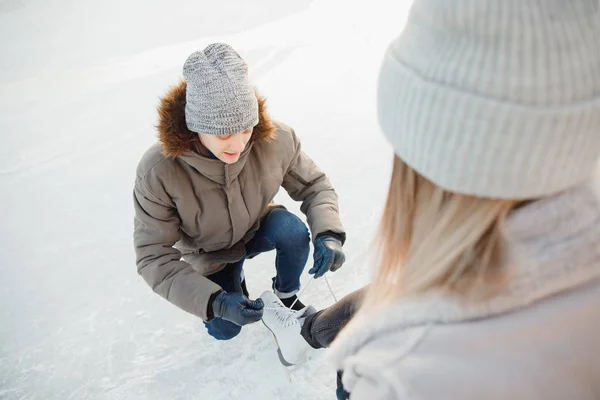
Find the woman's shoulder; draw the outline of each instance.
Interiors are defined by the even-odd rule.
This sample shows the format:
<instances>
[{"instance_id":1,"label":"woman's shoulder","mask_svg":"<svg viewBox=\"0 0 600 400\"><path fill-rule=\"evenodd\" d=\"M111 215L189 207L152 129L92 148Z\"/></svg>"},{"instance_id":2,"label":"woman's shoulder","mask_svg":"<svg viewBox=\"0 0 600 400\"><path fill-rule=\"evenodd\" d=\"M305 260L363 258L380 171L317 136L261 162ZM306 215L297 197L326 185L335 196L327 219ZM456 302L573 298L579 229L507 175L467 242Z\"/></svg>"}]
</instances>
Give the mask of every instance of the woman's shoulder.
<instances>
[{"instance_id":1,"label":"woman's shoulder","mask_svg":"<svg viewBox=\"0 0 600 400\"><path fill-rule=\"evenodd\" d=\"M378 380L380 385L399 386L421 394L425 398L442 398L444 393L455 393L458 398L463 388L455 383L461 380L469 381L472 392L480 394L475 398L496 398L484 395L506 371L512 371L508 390L519 388L530 388L548 378L538 373L551 364L555 372L560 371L559 376L568 377L568 367L563 364L563 351L557 351L556 343L570 343L568 354L584 368L590 371L600 371L600 361L588 349L600 347L600 338L597 334L596 322L600 317L598 302L600 295L600 280L594 280L588 283L524 308L505 313L450 323L434 322L424 325L411 325L393 326L375 325L366 327L370 332L369 339L345 350L342 361L336 366L344 371L345 385L349 391L365 379ZM554 381L557 390L568 381ZM394 315L390 315L390 320L399 318ZM600 372L594 378L600 378Z\"/></svg>"}]
</instances>

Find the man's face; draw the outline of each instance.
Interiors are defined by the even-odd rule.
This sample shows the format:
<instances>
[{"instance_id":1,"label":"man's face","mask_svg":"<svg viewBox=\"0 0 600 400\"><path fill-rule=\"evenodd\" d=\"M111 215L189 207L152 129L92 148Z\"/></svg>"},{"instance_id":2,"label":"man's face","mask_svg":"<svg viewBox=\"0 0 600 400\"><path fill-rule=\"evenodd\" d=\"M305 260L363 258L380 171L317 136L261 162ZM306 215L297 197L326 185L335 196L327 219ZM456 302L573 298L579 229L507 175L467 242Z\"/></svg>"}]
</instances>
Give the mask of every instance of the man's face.
<instances>
[{"instance_id":1,"label":"man's face","mask_svg":"<svg viewBox=\"0 0 600 400\"><path fill-rule=\"evenodd\" d=\"M201 133L198 134L201 142L206 148L220 160L228 164L232 164L238 161L241 154L244 150L251 137L254 128L250 128L244 131L232 134L224 135L205 134Z\"/></svg>"}]
</instances>

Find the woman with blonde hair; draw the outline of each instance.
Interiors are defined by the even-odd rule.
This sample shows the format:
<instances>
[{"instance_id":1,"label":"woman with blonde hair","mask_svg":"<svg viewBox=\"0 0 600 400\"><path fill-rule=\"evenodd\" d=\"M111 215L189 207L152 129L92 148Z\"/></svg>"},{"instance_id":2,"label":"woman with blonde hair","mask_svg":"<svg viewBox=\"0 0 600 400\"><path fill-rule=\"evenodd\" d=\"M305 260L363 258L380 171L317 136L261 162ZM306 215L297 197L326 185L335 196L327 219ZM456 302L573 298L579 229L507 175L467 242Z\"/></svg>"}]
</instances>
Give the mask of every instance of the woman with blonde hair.
<instances>
[{"instance_id":1,"label":"woman with blonde hair","mask_svg":"<svg viewBox=\"0 0 600 400\"><path fill-rule=\"evenodd\" d=\"M600 177L597 166L600 153L600 15L597 0L558 1L415 0L403 33L388 47L380 74L378 94L379 121L395 152L394 167L378 240L378 259L371 285L324 311L297 319L302 335L312 347L326 347L335 339L329 354L351 399L600 399ZM298 315L288 311L290 320Z\"/></svg>"}]
</instances>

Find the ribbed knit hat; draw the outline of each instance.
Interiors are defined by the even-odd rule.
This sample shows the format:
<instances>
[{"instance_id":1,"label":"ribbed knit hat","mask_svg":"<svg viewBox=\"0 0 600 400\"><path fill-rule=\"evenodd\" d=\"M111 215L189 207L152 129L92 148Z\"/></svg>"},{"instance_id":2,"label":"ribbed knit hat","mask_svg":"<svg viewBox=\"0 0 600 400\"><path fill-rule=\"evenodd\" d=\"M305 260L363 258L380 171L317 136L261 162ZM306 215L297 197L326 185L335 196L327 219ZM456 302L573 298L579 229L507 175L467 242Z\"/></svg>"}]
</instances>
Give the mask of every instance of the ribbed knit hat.
<instances>
[{"instance_id":1,"label":"ribbed knit hat","mask_svg":"<svg viewBox=\"0 0 600 400\"><path fill-rule=\"evenodd\" d=\"M247 64L231 46L221 43L216 43L208 46L203 50L192 53L184 64L183 71L184 78L187 84L185 115L187 127L193 132L209 134L224 135L240 132L253 127L259 123L258 103L254 90L248 79L248 71Z\"/></svg>"},{"instance_id":2,"label":"ribbed knit hat","mask_svg":"<svg viewBox=\"0 0 600 400\"><path fill-rule=\"evenodd\" d=\"M378 111L381 128L392 144L397 155L423 176L449 191L483 197L517 199L538 198L562 191L588 178L597 165L600 154L600 17L599 0L415 0L403 33L388 48L380 73L378 93Z\"/></svg>"}]
</instances>

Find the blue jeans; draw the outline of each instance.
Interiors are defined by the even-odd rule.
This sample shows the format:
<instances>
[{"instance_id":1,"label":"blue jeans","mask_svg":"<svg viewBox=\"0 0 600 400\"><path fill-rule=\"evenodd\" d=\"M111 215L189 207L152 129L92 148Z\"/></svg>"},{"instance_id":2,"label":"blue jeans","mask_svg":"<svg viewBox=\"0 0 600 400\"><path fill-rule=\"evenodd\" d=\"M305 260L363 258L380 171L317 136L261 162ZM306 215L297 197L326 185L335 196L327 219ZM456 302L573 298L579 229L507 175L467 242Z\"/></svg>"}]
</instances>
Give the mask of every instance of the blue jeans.
<instances>
[{"instance_id":1,"label":"blue jeans","mask_svg":"<svg viewBox=\"0 0 600 400\"><path fill-rule=\"evenodd\" d=\"M274 288L281 297L291 297L300 289L300 277L308 260L310 239L309 231L306 226L297 216L282 208L277 208L272 211L261 221L260 226L254 237L246 244L246 256L238 262L227 264L224 269L206 277L221 286L227 292L242 292L241 286L243 266L245 259L266 252L274 250L277 252L275 261L276 273L274 280ZM219 340L230 340L240 333L241 327L232 323L218 318L204 323L210 335Z\"/></svg>"}]
</instances>

